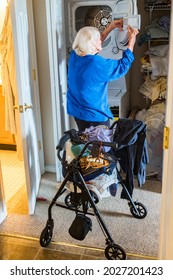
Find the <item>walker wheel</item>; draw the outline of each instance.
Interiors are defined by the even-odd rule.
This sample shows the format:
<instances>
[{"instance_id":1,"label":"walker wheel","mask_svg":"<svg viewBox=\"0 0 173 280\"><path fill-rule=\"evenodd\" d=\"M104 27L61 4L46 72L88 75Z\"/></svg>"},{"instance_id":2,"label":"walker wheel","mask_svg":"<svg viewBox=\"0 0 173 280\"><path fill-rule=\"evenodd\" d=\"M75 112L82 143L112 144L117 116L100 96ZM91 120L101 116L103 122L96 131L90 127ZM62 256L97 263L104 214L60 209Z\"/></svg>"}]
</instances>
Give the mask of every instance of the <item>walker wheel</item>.
<instances>
[{"instance_id":1,"label":"walker wheel","mask_svg":"<svg viewBox=\"0 0 173 280\"><path fill-rule=\"evenodd\" d=\"M145 218L147 214L147 210L146 208L142 203L138 202L134 202L135 206L136 206L136 209L135 209L131 203L130 206L130 211L132 215L136 218L141 219ZM136 210L137 209L138 212L136 212Z\"/></svg>"},{"instance_id":2,"label":"walker wheel","mask_svg":"<svg viewBox=\"0 0 173 280\"><path fill-rule=\"evenodd\" d=\"M77 195L75 198L75 195L72 193L68 193L70 194L67 194L64 200L67 207L72 208L78 208L76 209L80 208L81 204L81 196Z\"/></svg>"},{"instance_id":3,"label":"walker wheel","mask_svg":"<svg viewBox=\"0 0 173 280\"><path fill-rule=\"evenodd\" d=\"M68 206L69 208L73 208L76 206L72 203L71 198L71 194L70 192L67 196L66 194L65 201L64 199L66 206Z\"/></svg>"},{"instance_id":4,"label":"walker wheel","mask_svg":"<svg viewBox=\"0 0 173 280\"><path fill-rule=\"evenodd\" d=\"M51 241L53 233L53 229L49 226L46 226L43 230L40 236L40 245L43 247L47 247Z\"/></svg>"},{"instance_id":5,"label":"walker wheel","mask_svg":"<svg viewBox=\"0 0 173 280\"><path fill-rule=\"evenodd\" d=\"M125 260L126 258L126 254L123 248L116 244L112 243L113 244L109 244L105 249L105 255L108 260Z\"/></svg>"}]
</instances>

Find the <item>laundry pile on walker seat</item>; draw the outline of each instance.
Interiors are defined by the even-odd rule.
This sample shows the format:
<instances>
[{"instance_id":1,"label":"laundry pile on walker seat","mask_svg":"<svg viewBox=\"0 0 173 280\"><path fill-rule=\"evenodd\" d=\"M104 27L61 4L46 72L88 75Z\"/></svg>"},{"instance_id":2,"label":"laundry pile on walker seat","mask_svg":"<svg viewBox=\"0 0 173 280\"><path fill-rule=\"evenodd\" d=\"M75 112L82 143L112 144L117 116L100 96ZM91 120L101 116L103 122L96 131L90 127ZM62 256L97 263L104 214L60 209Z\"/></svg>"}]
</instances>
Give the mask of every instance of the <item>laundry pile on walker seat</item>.
<instances>
[{"instance_id":1,"label":"laundry pile on walker seat","mask_svg":"<svg viewBox=\"0 0 173 280\"><path fill-rule=\"evenodd\" d=\"M110 158L104 154L99 151L95 150L91 150L88 148L85 153L83 157L81 157L80 162L81 171L84 178L86 184L89 190L96 195L99 200L106 197L111 196L115 196L117 191L118 185L117 171L116 169L117 163L113 162L111 156ZM111 142L113 137L113 131L102 125L95 127L91 127L83 132L80 136L82 140L89 141L104 141ZM74 157L79 155L84 146L84 144L75 145L71 143L70 151ZM67 182L66 187L68 191L73 191L74 187L72 182ZM82 192L79 187L76 192ZM105 152L109 152L107 148ZM67 159L69 156L67 153Z\"/></svg>"}]
</instances>

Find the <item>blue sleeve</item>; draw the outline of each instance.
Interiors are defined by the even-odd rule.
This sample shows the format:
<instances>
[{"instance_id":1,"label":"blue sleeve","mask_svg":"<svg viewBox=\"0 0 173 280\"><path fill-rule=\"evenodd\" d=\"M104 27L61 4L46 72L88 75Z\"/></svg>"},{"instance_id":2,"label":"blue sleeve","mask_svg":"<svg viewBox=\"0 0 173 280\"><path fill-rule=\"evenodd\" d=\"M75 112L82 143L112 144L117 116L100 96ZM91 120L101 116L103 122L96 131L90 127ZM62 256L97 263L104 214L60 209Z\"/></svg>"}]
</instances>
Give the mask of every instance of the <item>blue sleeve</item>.
<instances>
[{"instance_id":1,"label":"blue sleeve","mask_svg":"<svg viewBox=\"0 0 173 280\"><path fill-rule=\"evenodd\" d=\"M134 56L132 52L128 49L123 52L123 56L121 59L117 60L111 59L107 59L103 58L100 56L97 57L98 61L96 61L96 68L97 74L95 77L96 80L104 81L107 82L118 79L125 75L129 70L133 61L134 61Z\"/></svg>"}]
</instances>

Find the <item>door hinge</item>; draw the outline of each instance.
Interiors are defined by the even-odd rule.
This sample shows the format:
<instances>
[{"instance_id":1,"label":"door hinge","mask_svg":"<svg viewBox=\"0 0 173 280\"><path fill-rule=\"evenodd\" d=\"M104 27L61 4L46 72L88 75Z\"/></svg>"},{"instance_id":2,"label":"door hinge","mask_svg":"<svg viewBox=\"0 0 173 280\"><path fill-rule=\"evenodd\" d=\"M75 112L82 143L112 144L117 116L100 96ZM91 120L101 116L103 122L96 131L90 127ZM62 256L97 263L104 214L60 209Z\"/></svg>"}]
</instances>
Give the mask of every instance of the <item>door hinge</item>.
<instances>
[{"instance_id":1,"label":"door hinge","mask_svg":"<svg viewBox=\"0 0 173 280\"><path fill-rule=\"evenodd\" d=\"M169 136L170 128L165 126L164 129L163 144L163 149L168 149L169 147Z\"/></svg>"},{"instance_id":2,"label":"door hinge","mask_svg":"<svg viewBox=\"0 0 173 280\"><path fill-rule=\"evenodd\" d=\"M32 75L34 82L36 79L36 70L34 69L32 69Z\"/></svg>"},{"instance_id":3,"label":"door hinge","mask_svg":"<svg viewBox=\"0 0 173 280\"><path fill-rule=\"evenodd\" d=\"M38 149L41 150L41 142L42 141L38 140Z\"/></svg>"}]
</instances>

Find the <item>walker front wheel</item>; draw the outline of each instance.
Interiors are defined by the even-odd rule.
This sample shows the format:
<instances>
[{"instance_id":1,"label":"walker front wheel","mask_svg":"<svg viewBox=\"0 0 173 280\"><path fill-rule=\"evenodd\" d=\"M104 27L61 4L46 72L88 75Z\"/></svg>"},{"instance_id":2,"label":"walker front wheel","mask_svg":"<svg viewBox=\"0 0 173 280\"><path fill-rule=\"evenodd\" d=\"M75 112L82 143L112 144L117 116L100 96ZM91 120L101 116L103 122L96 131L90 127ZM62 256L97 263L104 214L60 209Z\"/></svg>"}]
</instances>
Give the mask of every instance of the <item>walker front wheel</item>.
<instances>
[{"instance_id":1,"label":"walker front wheel","mask_svg":"<svg viewBox=\"0 0 173 280\"><path fill-rule=\"evenodd\" d=\"M48 220L46 225L42 232L41 231L40 240L40 245L43 247L47 247L51 241L52 239L54 225L54 221L55 220L52 219Z\"/></svg>"},{"instance_id":2,"label":"walker front wheel","mask_svg":"<svg viewBox=\"0 0 173 280\"><path fill-rule=\"evenodd\" d=\"M50 243L52 239L53 231L51 227L50 226L46 226L43 230L40 236L40 245L43 247L47 247Z\"/></svg>"},{"instance_id":3,"label":"walker front wheel","mask_svg":"<svg viewBox=\"0 0 173 280\"><path fill-rule=\"evenodd\" d=\"M130 211L132 215L136 218L141 219L145 218L147 214L147 210L145 206L141 203L139 202L134 202L134 204L136 208L136 209L134 208L132 204L130 204Z\"/></svg>"},{"instance_id":4,"label":"walker front wheel","mask_svg":"<svg viewBox=\"0 0 173 280\"><path fill-rule=\"evenodd\" d=\"M123 248L116 244L112 243L113 244L109 244L105 249L105 255L108 260L125 260L126 258L126 254Z\"/></svg>"}]
</instances>

